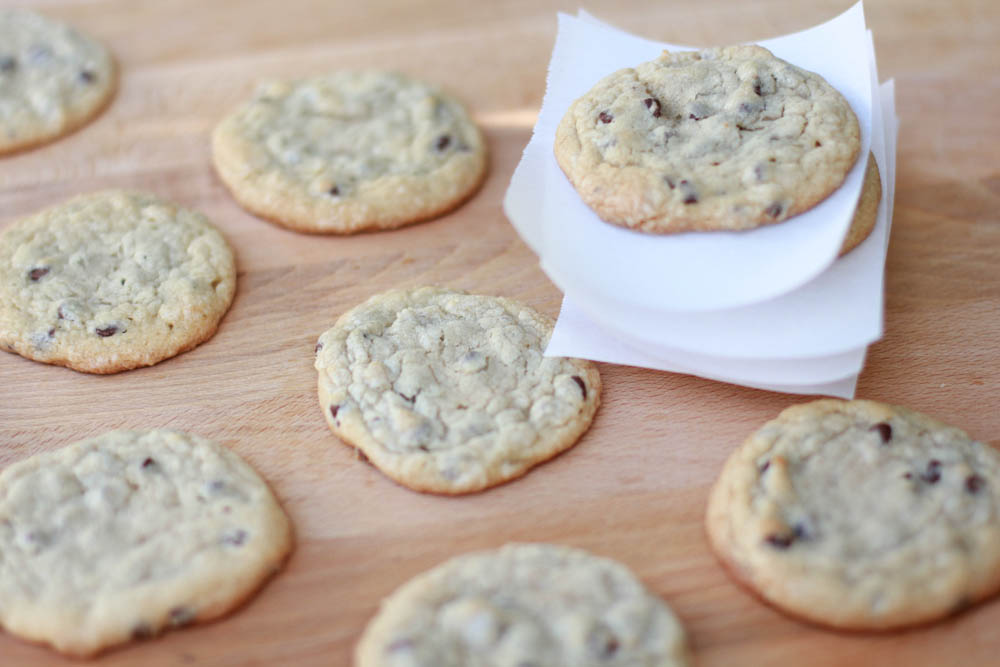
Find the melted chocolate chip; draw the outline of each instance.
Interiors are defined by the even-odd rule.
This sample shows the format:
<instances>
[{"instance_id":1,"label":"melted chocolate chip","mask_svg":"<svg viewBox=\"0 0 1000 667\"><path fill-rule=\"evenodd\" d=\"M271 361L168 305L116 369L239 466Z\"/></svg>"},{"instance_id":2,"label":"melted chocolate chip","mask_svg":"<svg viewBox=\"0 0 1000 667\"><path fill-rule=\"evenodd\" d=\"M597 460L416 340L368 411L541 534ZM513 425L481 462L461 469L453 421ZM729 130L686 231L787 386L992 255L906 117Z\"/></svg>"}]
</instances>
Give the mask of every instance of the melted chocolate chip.
<instances>
[{"instance_id":1,"label":"melted chocolate chip","mask_svg":"<svg viewBox=\"0 0 1000 667\"><path fill-rule=\"evenodd\" d=\"M79 78L83 83L87 84L91 84L96 81L97 75L93 71L89 70L82 70L79 74Z\"/></svg>"},{"instance_id":2,"label":"melted chocolate chip","mask_svg":"<svg viewBox=\"0 0 1000 667\"><path fill-rule=\"evenodd\" d=\"M57 316L59 320L61 320L65 319L65 313L64 313L62 305L60 305L57 312Z\"/></svg>"},{"instance_id":3,"label":"melted chocolate chip","mask_svg":"<svg viewBox=\"0 0 1000 667\"><path fill-rule=\"evenodd\" d=\"M189 624L195 619L195 615L194 611L187 607L183 606L179 606L169 610L169 620L170 624L177 627Z\"/></svg>"},{"instance_id":4,"label":"melted chocolate chip","mask_svg":"<svg viewBox=\"0 0 1000 667\"><path fill-rule=\"evenodd\" d=\"M599 114L598 118L601 122L606 124L612 122L614 117L609 112L603 111Z\"/></svg>"},{"instance_id":5,"label":"melted chocolate chip","mask_svg":"<svg viewBox=\"0 0 1000 667\"><path fill-rule=\"evenodd\" d=\"M157 464L155 460L150 457L148 457L142 462L141 467L144 469L148 469L156 466Z\"/></svg>"},{"instance_id":6,"label":"melted chocolate chip","mask_svg":"<svg viewBox=\"0 0 1000 667\"><path fill-rule=\"evenodd\" d=\"M587 396L587 391L586 386L583 380L580 376L574 375L571 379L576 382L580 389L582 393L584 400Z\"/></svg>"},{"instance_id":7,"label":"melted chocolate chip","mask_svg":"<svg viewBox=\"0 0 1000 667\"><path fill-rule=\"evenodd\" d=\"M974 494L978 492L984 484L984 479L977 474L972 474L967 477L965 481L965 488L969 493Z\"/></svg>"},{"instance_id":8,"label":"melted chocolate chip","mask_svg":"<svg viewBox=\"0 0 1000 667\"><path fill-rule=\"evenodd\" d=\"M143 622L141 622L134 626L131 632L131 638L134 640L144 640L153 637L153 630L149 625Z\"/></svg>"},{"instance_id":9,"label":"melted chocolate chip","mask_svg":"<svg viewBox=\"0 0 1000 667\"><path fill-rule=\"evenodd\" d=\"M55 328L50 328L47 332L47 336L50 338L54 337L55 333Z\"/></svg>"},{"instance_id":10,"label":"melted chocolate chip","mask_svg":"<svg viewBox=\"0 0 1000 667\"><path fill-rule=\"evenodd\" d=\"M337 415L339 411L340 407L339 405L332 405L330 408L331 417L335 419L336 419Z\"/></svg>"},{"instance_id":11,"label":"melted chocolate chip","mask_svg":"<svg viewBox=\"0 0 1000 667\"><path fill-rule=\"evenodd\" d=\"M753 86L753 90L756 95L761 96L762 94L762 87L760 79L755 79Z\"/></svg>"},{"instance_id":12,"label":"melted chocolate chip","mask_svg":"<svg viewBox=\"0 0 1000 667\"><path fill-rule=\"evenodd\" d=\"M435 147L438 151L444 151L451 143L451 139L450 135L443 135L438 138L436 142Z\"/></svg>"},{"instance_id":13,"label":"melted chocolate chip","mask_svg":"<svg viewBox=\"0 0 1000 667\"><path fill-rule=\"evenodd\" d=\"M776 202L770 205L764 212L773 219L777 219L781 214L783 210L783 207L780 203Z\"/></svg>"},{"instance_id":14,"label":"melted chocolate chip","mask_svg":"<svg viewBox=\"0 0 1000 667\"><path fill-rule=\"evenodd\" d=\"M18 65L17 61L14 57L10 56L0 56L0 72L7 73L12 72L16 70Z\"/></svg>"},{"instance_id":15,"label":"melted chocolate chip","mask_svg":"<svg viewBox=\"0 0 1000 667\"><path fill-rule=\"evenodd\" d=\"M870 427L869 431L877 431L881 439L883 444L889 443L892 437L892 430L891 425L885 422L881 422Z\"/></svg>"},{"instance_id":16,"label":"melted chocolate chip","mask_svg":"<svg viewBox=\"0 0 1000 667\"><path fill-rule=\"evenodd\" d=\"M324 344L321 342L317 342L314 349L314 352L318 353L321 349L323 349Z\"/></svg>"},{"instance_id":17,"label":"melted chocolate chip","mask_svg":"<svg viewBox=\"0 0 1000 667\"><path fill-rule=\"evenodd\" d=\"M820 141L816 141L814 145L816 146L814 147L821 147L821 145L822 145Z\"/></svg>"},{"instance_id":18,"label":"melted chocolate chip","mask_svg":"<svg viewBox=\"0 0 1000 667\"><path fill-rule=\"evenodd\" d=\"M242 529L238 529L232 533L225 535L221 538L221 543L235 546L241 546L247 541L248 533Z\"/></svg>"},{"instance_id":19,"label":"melted chocolate chip","mask_svg":"<svg viewBox=\"0 0 1000 667\"><path fill-rule=\"evenodd\" d=\"M108 337L113 335L118 332L118 328L114 324L104 328L97 328L95 331L96 334L101 337Z\"/></svg>"},{"instance_id":20,"label":"melted chocolate chip","mask_svg":"<svg viewBox=\"0 0 1000 667\"><path fill-rule=\"evenodd\" d=\"M653 117L657 118L661 117L661 106L659 101L654 98L646 98L644 101L645 107L652 112Z\"/></svg>"},{"instance_id":21,"label":"melted chocolate chip","mask_svg":"<svg viewBox=\"0 0 1000 667\"><path fill-rule=\"evenodd\" d=\"M769 469L771 462L770 460L766 460L759 468L759 473L762 474L766 472Z\"/></svg>"},{"instance_id":22,"label":"melted chocolate chip","mask_svg":"<svg viewBox=\"0 0 1000 667\"><path fill-rule=\"evenodd\" d=\"M941 476L940 471L941 464L939 460L933 459L929 461L925 472L921 474L921 478L926 482L930 484L937 483L940 479Z\"/></svg>"},{"instance_id":23,"label":"melted chocolate chip","mask_svg":"<svg viewBox=\"0 0 1000 667\"><path fill-rule=\"evenodd\" d=\"M329 188L328 193L329 195L334 196L338 196L340 193L339 187L336 185L334 185Z\"/></svg>"},{"instance_id":24,"label":"melted chocolate chip","mask_svg":"<svg viewBox=\"0 0 1000 667\"><path fill-rule=\"evenodd\" d=\"M665 180L671 190L675 189L676 185L674 181L670 178L665 176Z\"/></svg>"},{"instance_id":25,"label":"melted chocolate chip","mask_svg":"<svg viewBox=\"0 0 1000 667\"><path fill-rule=\"evenodd\" d=\"M48 267L41 267L37 268L34 268L29 271L29 277L31 281L37 281L41 278L48 274L50 270Z\"/></svg>"}]
</instances>

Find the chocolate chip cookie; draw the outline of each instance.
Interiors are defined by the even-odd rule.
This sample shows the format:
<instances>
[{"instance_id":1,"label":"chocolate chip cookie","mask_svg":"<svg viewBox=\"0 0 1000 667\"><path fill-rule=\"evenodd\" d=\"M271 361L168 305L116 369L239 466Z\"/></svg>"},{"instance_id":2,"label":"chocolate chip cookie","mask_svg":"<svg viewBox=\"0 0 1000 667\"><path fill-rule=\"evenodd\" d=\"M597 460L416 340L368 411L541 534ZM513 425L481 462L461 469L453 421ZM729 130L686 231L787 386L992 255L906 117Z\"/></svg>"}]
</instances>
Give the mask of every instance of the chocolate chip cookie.
<instances>
[{"instance_id":1,"label":"chocolate chip cookie","mask_svg":"<svg viewBox=\"0 0 1000 667\"><path fill-rule=\"evenodd\" d=\"M103 45L62 23L26 10L16 9L0 9L0 154L27 148L69 133L94 117L112 97L116 87L116 70L110 53Z\"/></svg>"},{"instance_id":2,"label":"chocolate chip cookie","mask_svg":"<svg viewBox=\"0 0 1000 667\"><path fill-rule=\"evenodd\" d=\"M264 218L299 231L318 233L351 233L364 230L389 229L435 217L456 207L473 193L486 173L486 149L481 133L458 101L434 87L399 74L375 71L335 73L292 82L276 82L260 86L253 98L220 123L213 135L213 157L217 172L243 207Z\"/></svg>"},{"instance_id":3,"label":"chocolate chip cookie","mask_svg":"<svg viewBox=\"0 0 1000 667\"><path fill-rule=\"evenodd\" d=\"M990 446L970 439L967 433L910 410L869 401L822 400L789 408L754 434L729 458L711 494L706 523L713 549L736 577L774 605L798 617L837 628L882 630L930 621L953 612L994 593L1000 586L1000 455Z\"/></svg>"},{"instance_id":4,"label":"chocolate chip cookie","mask_svg":"<svg viewBox=\"0 0 1000 667\"><path fill-rule=\"evenodd\" d=\"M814 206L839 187L854 164L861 146L858 120L845 99L821 77L780 60L762 47L749 45L664 54L656 60L613 73L572 104L557 128L554 147L557 161L586 204L608 222L647 232L668 233L696 230L742 230L782 221Z\"/></svg>"},{"instance_id":5,"label":"chocolate chip cookie","mask_svg":"<svg viewBox=\"0 0 1000 667\"><path fill-rule=\"evenodd\" d=\"M319 399L327 422L338 437L361 450L370 462L396 481L415 490L449 494L474 492L520 476L536 465L571 447L589 427L600 401L601 381L597 370L589 361L542 356L553 326L550 319L513 300L432 287L397 290L378 295L342 315L334 326L320 337L316 349Z\"/></svg>"},{"instance_id":6,"label":"chocolate chip cookie","mask_svg":"<svg viewBox=\"0 0 1000 667\"><path fill-rule=\"evenodd\" d=\"M114 431L15 463L0 473L0 624L9 632L29 640L47 643L62 652L83 657L131 639L145 639L175 627L214 619L237 606L275 572L291 548L290 524L265 483L245 462L228 449L197 436L170 431Z\"/></svg>"},{"instance_id":7,"label":"chocolate chip cookie","mask_svg":"<svg viewBox=\"0 0 1000 667\"><path fill-rule=\"evenodd\" d=\"M574 667L635 666L680 667L691 663L684 630L666 604L652 594L621 564L574 549L546 544L511 544L497 550L459 556L411 580L384 601L376 617L368 625L356 649L357 667L387 667L406 664L411 667L504 667L517 666Z\"/></svg>"},{"instance_id":8,"label":"chocolate chip cookie","mask_svg":"<svg viewBox=\"0 0 1000 667\"><path fill-rule=\"evenodd\" d=\"M110 373L153 364L194 347L214 334L235 293L236 274L233 254L223 237L204 216L142 192L108 191L77 197L8 226L0 236L0 347L30 359L93 373Z\"/></svg>"}]
</instances>

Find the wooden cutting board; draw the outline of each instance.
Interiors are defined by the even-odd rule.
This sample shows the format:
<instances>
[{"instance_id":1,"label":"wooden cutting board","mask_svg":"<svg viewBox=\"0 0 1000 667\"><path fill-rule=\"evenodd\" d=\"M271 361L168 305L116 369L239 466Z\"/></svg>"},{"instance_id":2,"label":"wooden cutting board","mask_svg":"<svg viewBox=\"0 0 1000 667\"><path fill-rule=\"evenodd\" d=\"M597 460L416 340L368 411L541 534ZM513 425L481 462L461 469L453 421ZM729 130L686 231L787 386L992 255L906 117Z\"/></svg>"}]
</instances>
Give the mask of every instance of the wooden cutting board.
<instances>
[{"instance_id":1,"label":"wooden cutting board","mask_svg":"<svg viewBox=\"0 0 1000 667\"><path fill-rule=\"evenodd\" d=\"M239 256L239 285L235 303L211 342L157 366L106 377L90 376L0 353L0 466L113 428L162 426L189 430L233 446L269 480L295 522L298 546L285 570L244 607L225 620L111 652L96 661L102 665L347 665L357 637L381 598L407 579L454 554L516 540L550 541L584 548L623 561L673 606L686 624L702 665L989 664L1000 653L1000 599L938 624L906 633L864 635L829 632L788 619L731 582L708 550L701 523L707 492L727 454L751 431L799 398L649 370L603 365L604 401L593 428L573 450L513 483L467 498L442 498L413 493L388 481L331 436L316 405L313 342L346 308L390 287L440 284L519 298L555 316L561 297L502 214L501 199L539 108L558 10L575 11L576 3L545 0L469 3L456 0L332 2L53 0L38 6L108 42L122 66L121 91L102 118L55 144L0 160L0 225L78 192L113 186L145 188L206 212L226 234ZM883 78L896 77L900 121L896 212L887 267L885 337L871 347L858 396L907 405L958 425L994 445L1000 444L1000 204L998 55L1000 12L994 0L870 0L867 7ZM211 127L261 79L349 67L395 68L440 83L467 102L484 128L492 151L490 176L476 198L443 219L394 232L344 238L303 236L253 218L234 204L210 169L208 139ZM847 9L850 0L600 1L586 3L591 12L628 30L667 41L708 45L760 39L807 27ZM0 634L0 665L63 665L55 653Z\"/></svg>"}]
</instances>

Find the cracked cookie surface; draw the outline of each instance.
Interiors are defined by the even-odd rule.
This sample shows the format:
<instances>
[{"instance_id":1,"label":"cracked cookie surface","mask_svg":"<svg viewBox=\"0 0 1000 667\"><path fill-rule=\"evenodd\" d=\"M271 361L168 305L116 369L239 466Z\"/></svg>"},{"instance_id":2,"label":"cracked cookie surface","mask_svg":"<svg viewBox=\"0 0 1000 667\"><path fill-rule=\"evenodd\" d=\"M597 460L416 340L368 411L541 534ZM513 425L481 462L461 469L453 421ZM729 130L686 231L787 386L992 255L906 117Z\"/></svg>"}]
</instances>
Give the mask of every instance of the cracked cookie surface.
<instances>
[{"instance_id":1,"label":"cracked cookie surface","mask_svg":"<svg viewBox=\"0 0 1000 667\"><path fill-rule=\"evenodd\" d=\"M105 106L116 88L116 72L112 57L104 46L67 25L32 12L19 9L0 9L0 154L30 147L66 134L90 120Z\"/></svg>"},{"instance_id":2,"label":"cracked cookie surface","mask_svg":"<svg viewBox=\"0 0 1000 667\"><path fill-rule=\"evenodd\" d=\"M1000 589L1000 456L991 446L970 439L964 432L913 411L869 401L823 400L789 408L754 434L729 458L711 494L706 521L712 546L734 575L770 602L792 614L825 625L850 629L888 629L937 619L987 596Z\"/></svg>"},{"instance_id":3,"label":"cracked cookie surface","mask_svg":"<svg viewBox=\"0 0 1000 667\"><path fill-rule=\"evenodd\" d=\"M169 629L218 617L238 605L278 568L291 547L290 523L265 483L243 460L226 448L199 437L172 431L113 431L17 462L0 472L0 623L7 631L29 640L48 643L59 651L83 657L128 640L149 638Z\"/></svg>"},{"instance_id":4,"label":"cracked cookie surface","mask_svg":"<svg viewBox=\"0 0 1000 667\"><path fill-rule=\"evenodd\" d=\"M519 477L532 467L571 447L589 426L600 403L601 380L595 366L589 361L542 356L552 329L552 321L514 300L425 286L414 290L396 290L375 296L341 316L335 326L318 338L316 362L320 403L329 426L338 437L361 450L374 465L396 481L415 490L451 494L473 492Z\"/></svg>"},{"instance_id":5,"label":"cracked cookie surface","mask_svg":"<svg viewBox=\"0 0 1000 667\"><path fill-rule=\"evenodd\" d=\"M481 133L458 101L432 86L396 73L373 71L346 71L290 82L276 82L260 85L253 98L220 123L213 133L213 159L218 173L242 207L269 220L300 231L320 233L349 233L374 229L389 229L435 217L459 205L475 191L486 172L486 148Z\"/></svg>"},{"instance_id":6,"label":"cracked cookie surface","mask_svg":"<svg viewBox=\"0 0 1000 667\"><path fill-rule=\"evenodd\" d=\"M846 100L820 76L791 65L759 46L735 46L691 52L665 53L656 60L608 75L571 106L557 128L554 147L557 161L586 204L606 221L645 232L668 233L696 230L741 230L779 222L813 207L840 186L856 160L861 145L857 119Z\"/></svg>"},{"instance_id":7,"label":"cracked cookie surface","mask_svg":"<svg viewBox=\"0 0 1000 667\"><path fill-rule=\"evenodd\" d=\"M358 667L542 667L681 667L691 663L684 630L666 604L646 590L630 571L619 563L575 549L546 544L511 544L494 551L467 554L453 559L411 580L387 598L365 631L355 651Z\"/></svg>"},{"instance_id":8,"label":"cracked cookie surface","mask_svg":"<svg viewBox=\"0 0 1000 667\"><path fill-rule=\"evenodd\" d=\"M121 191L106 191L78 197L9 225L0 236L0 346L30 359L94 373L111 373L156 363L193 347L212 336L234 297L236 276L233 254L223 237L204 216L147 194Z\"/></svg>"}]
</instances>

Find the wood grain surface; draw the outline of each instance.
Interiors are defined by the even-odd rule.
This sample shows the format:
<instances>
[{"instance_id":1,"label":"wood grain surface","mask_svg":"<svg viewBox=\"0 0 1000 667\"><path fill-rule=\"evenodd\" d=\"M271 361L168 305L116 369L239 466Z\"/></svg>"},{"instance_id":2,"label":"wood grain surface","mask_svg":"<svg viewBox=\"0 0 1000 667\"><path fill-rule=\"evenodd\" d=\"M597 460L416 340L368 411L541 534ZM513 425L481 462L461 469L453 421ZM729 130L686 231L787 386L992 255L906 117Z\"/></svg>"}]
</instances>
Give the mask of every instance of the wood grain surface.
<instances>
[{"instance_id":1,"label":"wood grain surface","mask_svg":"<svg viewBox=\"0 0 1000 667\"><path fill-rule=\"evenodd\" d=\"M471 3L452 0L403 1L55 0L36 5L109 43L122 67L121 91L99 120L59 142L0 160L0 225L73 194L114 186L145 188L207 213L236 249L240 271L237 297L215 338L187 354L146 369L99 378L0 354L0 466L115 427L183 428L228 444L250 461L270 482L297 526L297 548L285 569L244 607L224 620L109 652L95 662L102 665L349 665L353 644L381 598L415 574L455 554L517 540L549 541L580 547L623 561L672 605L687 626L701 665L890 665L995 664L1000 650L1000 600L988 602L943 622L912 631L870 636L829 632L788 618L758 601L728 578L708 549L701 525L707 493L725 457L750 431L802 397L763 392L662 372L602 364L604 403L590 432L570 451L513 483L470 497L442 498L408 492L360 461L330 434L317 407L313 342L345 309L386 288L432 283L515 297L555 316L561 297L503 216L500 202L540 106L558 10L575 11L576 3L538 0ZM995 156L1000 138L1000 4L992 0L871 0L866 4L883 78L896 77L900 118L896 212L888 258L885 337L870 349L858 396L906 405L958 425L995 446L1000 440L1000 167ZM440 83L466 101L486 131L492 170L479 195L448 217L397 231L344 238L303 236L256 219L234 204L210 168L208 136L213 125L263 77L296 75L348 67L394 68ZM851 0L670 0L592 0L585 7L599 17L651 38L706 45L754 40L808 27L847 9ZM55 653L0 633L0 665L63 665Z\"/></svg>"}]
</instances>

